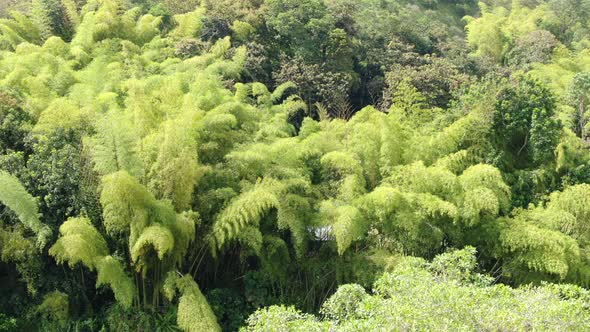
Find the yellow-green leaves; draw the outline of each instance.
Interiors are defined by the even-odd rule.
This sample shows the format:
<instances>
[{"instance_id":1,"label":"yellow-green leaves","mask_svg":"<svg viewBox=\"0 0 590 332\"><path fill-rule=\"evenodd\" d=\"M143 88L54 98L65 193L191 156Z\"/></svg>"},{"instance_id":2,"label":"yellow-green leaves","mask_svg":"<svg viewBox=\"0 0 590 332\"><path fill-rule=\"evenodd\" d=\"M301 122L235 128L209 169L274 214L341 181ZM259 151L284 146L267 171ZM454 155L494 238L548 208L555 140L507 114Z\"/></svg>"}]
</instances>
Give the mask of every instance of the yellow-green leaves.
<instances>
[{"instance_id":1,"label":"yellow-green leaves","mask_svg":"<svg viewBox=\"0 0 590 332\"><path fill-rule=\"evenodd\" d=\"M97 120L95 124L98 133L85 141L92 156L96 171L101 175L106 175L124 170L130 174L141 175L142 169L135 150L136 139L134 131L128 117L112 112Z\"/></svg>"},{"instance_id":2,"label":"yellow-green leaves","mask_svg":"<svg viewBox=\"0 0 590 332\"><path fill-rule=\"evenodd\" d=\"M478 187L474 189L464 192L464 199L461 208L461 215L465 225L472 226L478 223L481 217L485 216L496 217L500 211L500 206L498 198L492 190L484 187Z\"/></svg>"},{"instance_id":3,"label":"yellow-green leaves","mask_svg":"<svg viewBox=\"0 0 590 332\"><path fill-rule=\"evenodd\" d=\"M122 263L114 258L108 255L109 251L106 242L102 236L90 222L87 218L71 218L60 227L61 236L54 245L50 248L49 252L60 264L66 262L73 268L77 263L81 263L91 270L96 269L98 274L97 279L96 286L107 285L113 290L116 300L124 307L129 308L132 304L134 292L134 287L130 277L126 274Z\"/></svg>"},{"instance_id":4,"label":"yellow-green leaves","mask_svg":"<svg viewBox=\"0 0 590 332\"><path fill-rule=\"evenodd\" d=\"M129 226L133 224L134 227L142 228L147 226L149 221L149 210L155 206L155 200L151 194L134 178L125 171L121 171L103 177L103 187L101 195L101 203L103 207L104 224L107 232L114 234L119 233L129 232Z\"/></svg>"},{"instance_id":5,"label":"yellow-green leaves","mask_svg":"<svg viewBox=\"0 0 590 332\"><path fill-rule=\"evenodd\" d=\"M467 22L466 28L467 32L467 40L470 46L476 50L475 54L482 56L486 56L496 61L500 61L502 55L504 44L504 37L500 27L506 19L507 14L507 10L501 7L492 11L488 11L486 7L482 7L482 17L475 19L471 17L466 18Z\"/></svg>"},{"instance_id":6,"label":"yellow-green leaves","mask_svg":"<svg viewBox=\"0 0 590 332\"><path fill-rule=\"evenodd\" d=\"M506 212L510 206L510 189L504 182L500 171L492 166L483 164L479 164L471 167L466 170L459 176L459 180L464 190L468 192L480 188L486 188L492 191L497 199L501 210Z\"/></svg>"},{"instance_id":7,"label":"yellow-green leaves","mask_svg":"<svg viewBox=\"0 0 590 332\"><path fill-rule=\"evenodd\" d=\"M29 229L33 231L37 236L37 246L42 249L46 244L48 239L51 235L51 230L45 225L43 225L39 218L38 205L37 201L26 190L17 178L3 171L0 171L0 202L10 209L15 212L20 221Z\"/></svg>"},{"instance_id":8,"label":"yellow-green leaves","mask_svg":"<svg viewBox=\"0 0 590 332\"><path fill-rule=\"evenodd\" d=\"M74 0L60 0L63 5L66 12L66 14L68 18L74 27L78 25L78 23L79 25L81 20L77 2Z\"/></svg>"},{"instance_id":9,"label":"yellow-green leaves","mask_svg":"<svg viewBox=\"0 0 590 332\"><path fill-rule=\"evenodd\" d=\"M137 43L141 45L150 41L156 36L160 34L160 26L162 23L162 17L156 17L150 14L147 14L140 17L137 21L135 29L135 39Z\"/></svg>"},{"instance_id":10,"label":"yellow-green leaves","mask_svg":"<svg viewBox=\"0 0 590 332\"><path fill-rule=\"evenodd\" d=\"M145 255L147 251L153 248L161 261L174 247L174 237L170 230L165 227L156 224L143 229L139 237L131 249L131 255L133 262L138 263L139 256ZM139 263L138 267L142 265Z\"/></svg>"},{"instance_id":11,"label":"yellow-green leaves","mask_svg":"<svg viewBox=\"0 0 590 332\"><path fill-rule=\"evenodd\" d=\"M59 263L67 262L72 267L78 263L82 263L91 270L95 269L97 264L100 259L108 254L108 248L105 240L102 236L91 223L89 219L83 218L71 218L60 226L60 232L61 236L53 246L49 250L50 255L54 256Z\"/></svg>"},{"instance_id":12,"label":"yellow-green leaves","mask_svg":"<svg viewBox=\"0 0 590 332\"><path fill-rule=\"evenodd\" d=\"M182 211L190 208L194 188L203 170L199 165L196 138L195 122L189 117L181 117L176 120L163 123L159 131L151 140L152 146L146 148L156 150L156 159L151 162L147 175L150 179L149 186L157 197L171 200L177 211Z\"/></svg>"},{"instance_id":13,"label":"yellow-green leaves","mask_svg":"<svg viewBox=\"0 0 590 332\"><path fill-rule=\"evenodd\" d=\"M164 283L164 288L166 296L170 301L175 296L177 289L180 293L180 297L178 311L177 323L180 328L187 332L216 331L222 331L217 322L216 317L199 287L190 275L180 276L175 272L170 272L167 277Z\"/></svg>"},{"instance_id":14,"label":"yellow-green leaves","mask_svg":"<svg viewBox=\"0 0 590 332\"><path fill-rule=\"evenodd\" d=\"M522 6L518 2L514 2L510 10L500 6L490 8L480 1L481 16L477 18L469 17L465 17L468 44L474 51L474 55L487 57L494 61L500 62L505 53L508 49L509 45L514 43L518 38L527 34L540 28L540 23L545 19L548 14L545 6L541 6L531 9L527 6Z\"/></svg>"},{"instance_id":15,"label":"yellow-green leaves","mask_svg":"<svg viewBox=\"0 0 590 332\"><path fill-rule=\"evenodd\" d=\"M515 218L499 220L502 227L500 239L503 250L508 254L507 265L511 267L504 272L525 281L535 278L526 275L531 271L540 275L552 276L557 278L587 285L587 273L586 266L587 258L585 252L587 246L590 242L588 198L590 193L590 185L583 184L569 187L562 192L554 192L545 207L531 207L527 210L520 212Z\"/></svg>"},{"instance_id":16,"label":"yellow-green leaves","mask_svg":"<svg viewBox=\"0 0 590 332\"><path fill-rule=\"evenodd\" d=\"M562 214L569 214L574 218L575 222L571 223L558 223L554 225L567 234L570 234L584 245L590 244L590 185L586 184L582 184L574 186L568 187L562 192L555 192L551 194L550 201L547 205L547 210L559 211Z\"/></svg>"},{"instance_id":17,"label":"yellow-green leaves","mask_svg":"<svg viewBox=\"0 0 590 332\"><path fill-rule=\"evenodd\" d=\"M554 275L563 280L575 265L579 263L580 257L580 249L575 240L559 232L537 226L523 218L518 218L510 220L504 220L500 221L505 228L501 235L500 240L504 249L509 254L513 254L512 259L509 258L503 273L517 280L525 282L528 279L534 279L534 275L527 275L528 271L549 275Z\"/></svg>"},{"instance_id":18,"label":"yellow-green leaves","mask_svg":"<svg viewBox=\"0 0 590 332\"><path fill-rule=\"evenodd\" d=\"M68 295L63 293L59 291L54 291L45 295L41 304L37 307L36 311L42 315L46 319L51 320L57 322L61 327L65 326L69 317L69 300Z\"/></svg>"},{"instance_id":19,"label":"yellow-green leaves","mask_svg":"<svg viewBox=\"0 0 590 332\"><path fill-rule=\"evenodd\" d=\"M198 8L193 11L183 14L174 15L174 19L178 26L172 31L172 35L178 38L192 38L196 37L202 27L202 22L205 11L205 8Z\"/></svg>"},{"instance_id":20,"label":"yellow-green leaves","mask_svg":"<svg viewBox=\"0 0 590 332\"><path fill-rule=\"evenodd\" d=\"M96 266L97 272L97 277L96 288L105 285L109 286L112 290L118 303L120 303L123 307L128 308L132 305L136 290L131 278L126 273L122 262L110 256L106 256L97 260Z\"/></svg>"},{"instance_id":21,"label":"yellow-green leaves","mask_svg":"<svg viewBox=\"0 0 590 332\"><path fill-rule=\"evenodd\" d=\"M336 206L334 202L323 202L321 209L322 218L331 223L330 227L331 227L336 241L338 253L340 256L348 249L353 242L362 238L366 232L366 223L363 216L357 208L349 205Z\"/></svg>"},{"instance_id":22,"label":"yellow-green leaves","mask_svg":"<svg viewBox=\"0 0 590 332\"><path fill-rule=\"evenodd\" d=\"M398 166L391 169L389 177L383 181L388 183L405 191L423 193L429 193L448 200L453 200L457 194L461 192L461 188L458 180L456 176L448 170L444 168L435 166L427 167L421 162L414 162L416 163Z\"/></svg>"},{"instance_id":23,"label":"yellow-green leaves","mask_svg":"<svg viewBox=\"0 0 590 332\"><path fill-rule=\"evenodd\" d=\"M134 178L124 171L103 177L103 190L101 196L101 202L103 206L104 225L108 233L115 235L120 234L127 235L131 258L138 271L153 268L143 258L148 257L151 250L155 251L159 260L170 262L171 267L180 262L187 250L190 242L195 238L195 222L199 216L189 212L176 215L170 201L164 200L156 200L152 194Z\"/></svg>"},{"instance_id":24,"label":"yellow-green leaves","mask_svg":"<svg viewBox=\"0 0 590 332\"><path fill-rule=\"evenodd\" d=\"M236 237L244 228L250 225L257 225L261 217L271 209L279 207L279 194L283 186L279 181L272 179L265 179L257 182L252 189L243 193L231 202L219 215L214 225L213 232L215 239L217 248Z\"/></svg>"},{"instance_id":25,"label":"yellow-green leaves","mask_svg":"<svg viewBox=\"0 0 590 332\"><path fill-rule=\"evenodd\" d=\"M14 11L10 13L12 19L4 19L0 21L0 44L2 49L16 49L19 43L26 42L34 43L36 44L41 43L41 31L35 21L18 11Z\"/></svg>"},{"instance_id":26,"label":"yellow-green leaves","mask_svg":"<svg viewBox=\"0 0 590 332\"><path fill-rule=\"evenodd\" d=\"M247 38L256 31L254 27L253 26L246 22L235 20L232 25L231 28L232 29L234 38L240 41L247 41Z\"/></svg>"},{"instance_id":27,"label":"yellow-green leaves","mask_svg":"<svg viewBox=\"0 0 590 332\"><path fill-rule=\"evenodd\" d=\"M355 155L350 153L338 151L334 151L326 154L319 160L323 168L325 179L329 181L334 181L333 185L337 185L337 196L344 201L351 201L355 198L365 193L365 178L363 174L363 169L361 163Z\"/></svg>"}]
</instances>

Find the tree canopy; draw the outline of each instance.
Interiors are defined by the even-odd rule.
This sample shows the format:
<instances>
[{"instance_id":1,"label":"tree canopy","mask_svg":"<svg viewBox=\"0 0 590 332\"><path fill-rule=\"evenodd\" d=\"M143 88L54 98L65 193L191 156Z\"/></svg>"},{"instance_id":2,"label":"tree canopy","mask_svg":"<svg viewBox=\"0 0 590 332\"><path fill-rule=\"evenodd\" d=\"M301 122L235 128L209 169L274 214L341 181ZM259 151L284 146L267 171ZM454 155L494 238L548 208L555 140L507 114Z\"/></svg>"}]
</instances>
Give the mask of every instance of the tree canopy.
<instances>
[{"instance_id":1,"label":"tree canopy","mask_svg":"<svg viewBox=\"0 0 590 332\"><path fill-rule=\"evenodd\" d=\"M587 108L590 101L589 4L585 1L475 1L223 0L33 0L28 3L7 2L0 5L0 281L0 330L31 331L218 331L497 330L583 330L589 325L588 294L590 271L590 158Z\"/></svg>"}]
</instances>

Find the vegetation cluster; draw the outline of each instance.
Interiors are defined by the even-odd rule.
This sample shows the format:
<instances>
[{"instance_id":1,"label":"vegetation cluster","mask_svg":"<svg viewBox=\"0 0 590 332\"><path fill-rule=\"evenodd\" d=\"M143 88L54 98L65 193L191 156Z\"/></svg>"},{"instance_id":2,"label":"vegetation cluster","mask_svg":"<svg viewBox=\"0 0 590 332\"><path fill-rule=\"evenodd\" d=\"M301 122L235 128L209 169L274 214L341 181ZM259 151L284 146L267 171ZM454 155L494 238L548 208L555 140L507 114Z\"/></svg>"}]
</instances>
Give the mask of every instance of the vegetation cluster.
<instances>
[{"instance_id":1,"label":"vegetation cluster","mask_svg":"<svg viewBox=\"0 0 590 332\"><path fill-rule=\"evenodd\" d=\"M590 329L590 194L590 1L586 0L419 0L53 0L5 1L0 6L0 331L338 331L425 330L580 331Z\"/></svg>"}]
</instances>

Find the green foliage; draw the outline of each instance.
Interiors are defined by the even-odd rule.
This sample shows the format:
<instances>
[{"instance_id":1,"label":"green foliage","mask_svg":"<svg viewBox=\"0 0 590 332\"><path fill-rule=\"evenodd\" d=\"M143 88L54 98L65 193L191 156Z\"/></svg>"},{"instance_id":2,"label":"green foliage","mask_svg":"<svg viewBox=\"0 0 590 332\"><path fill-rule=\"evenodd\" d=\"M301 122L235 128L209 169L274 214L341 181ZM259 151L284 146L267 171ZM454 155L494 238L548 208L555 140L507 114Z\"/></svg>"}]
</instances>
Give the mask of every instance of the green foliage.
<instances>
[{"instance_id":1,"label":"green foliage","mask_svg":"<svg viewBox=\"0 0 590 332\"><path fill-rule=\"evenodd\" d=\"M341 255L349 248L353 241L364 235L365 231L361 214L355 207L349 206L339 206L331 213L335 214L333 223L332 224L333 231L338 247L338 253ZM330 220L330 216L326 216L326 220Z\"/></svg>"},{"instance_id":2,"label":"green foliage","mask_svg":"<svg viewBox=\"0 0 590 332\"><path fill-rule=\"evenodd\" d=\"M589 62L587 4L574 1L485 2L478 11L475 1L227 0L178 1L174 0L34 0L25 12L16 12L0 20L0 251L2 263L0 322L24 330L236 330L255 309L244 330L579 330L587 326L587 291L565 283L589 286L590 158L586 140ZM275 304L291 304L320 318L286 307L259 308ZM493 283L532 284L522 289ZM364 290L378 280L371 295ZM40 312L46 319L31 319Z\"/></svg>"},{"instance_id":3,"label":"green foliage","mask_svg":"<svg viewBox=\"0 0 590 332\"><path fill-rule=\"evenodd\" d=\"M223 331L224 330L239 330L245 319L246 305L244 300L238 291L229 289L213 289L206 294L207 299L210 304L212 309L217 317Z\"/></svg>"},{"instance_id":4,"label":"green foliage","mask_svg":"<svg viewBox=\"0 0 590 332\"><path fill-rule=\"evenodd\" d=\"M501 91L496 104L496 110L494 114L494 137L500 153L505 153L504 158L508 158L517 168L532 164L538 164L551 158L556 147L561 129L561 123L554 118L555 110L555 101L548 90L537 82L529 79L523 79Z\"/></svg>"},{"instance_id":5,"label":"green foliage","mask_svg":"<svg viewBox=\"0 0 590 332\"><path fill-rule=\"evenodd\" d=\"M2 49L14 49L22 42L27 41L33 43L41 43L41 32L39 28L32 19L20 12L14 11L11 15L13 19L4 19L0 25L0 29L2 33Z\"/></svg>"},{"instance_id":6,"label":"green foliage","mask_svg":"<svg viewBox=\"0 0 590 332\"><path fill-rule=\"evenodd\" d=\"M291 306L287 307L283 306L272 306L267 308L263 308L254 313L247 321L248 325L239 330L242 331L265 331L269 330L302 331L315 331L328 330L330 323L320 323L311 315L302 313L298 310Z\"/></svg>"},{"instance_id":7,"label":"green foliage","mask_svg":"<svg viewBox=\"0 0 590 332\"><path fill-rule=\"evenodd\" d=\"M575 110L573 117L573 129L578 136L584 138L588 135L586 133L587 131L586 127L587 121L586 106L590 102L588 94L590 91L590 75L586 72L582 72L574 75L574 76L568 90L567 97L569 103Z\"/></svg>"},{"instance_id":8,"label":"green foliage","mask_svg":"<svg viewBox=\"0 0 590 332\"><path fill-rule=\"evenodd\" d=\"M134 141L132 128L128 119L122 116L118 116L111 113L106 115L105 118L97 123L97 129L98 133L86 142L93 156L94 168L99 174L104 175L120 171L126 171L132 174L137 174L139 170L137 157L134 150Z\"/></svg>"},{"instance_id":9,"label":"green foliage","mask_svg":"<svg viewBox=\"0 0 590 332\"><path fill-rule=\"evenodd\" d=\"M355 284L341 285L336 292L323 304L321 310L322 314L331 320L342 321L354 318L354 315L358 308L358 305L362 302L369 296L363 287Z\"/></svg>"},{"instance_id":10,"label":"green foliage","mask_svg":"<svg viewBox=\"0 0 590 332\"><path fill-rule=\"evenodd\" d=\"M182 329L189 332L198 331L221 331L214 313L208 303L198 286L190 276L185 276L181 277L173 277L175 285L181 293L178 310L178 326Z\"/></svg>"},{"instance_id":11,"label":"green foliage","mask_svg":"<svg viewBox=\"0 0 590 332\"><path fill-rule=\"evenodd\" d=\"M468 246L461 250L455 250L436 256L431 262L429 267L431 272L443 280L448 281L453 281L467 285L471 284L482 287L491 285L493 278L477 273L478 265L476 258L476 249L470 246Z\"/></svg>"},{"instance_id":12,"label":"green foliage","mask_svg":"<svg viewBox=\"0 0 590 332\"><path fill-rule=\"evenodd\" d=\"M554 192L545 207L532 207L520 213L512 220L501 220L502 230L500 238L502 248L507 254L507 262L504 273L513 275L515 279L523 281L546 279L567 280L585 285L584 279L586 262L585 249L588 242L586 197L589 189L586 184L568 187L562 192Z\"/></svg>"},{"instance_id":13,"label":"green foliage","mask_svg":"<svg viewBox=\"0 0 590 332\"><path fill-rule=\"evenodd\" d=\"M37 28L40 32L41 38L42 40L46 40L52 34L51 27L51 18L49 15L49 3L45 1L41 0L33 0L31 6L31 14L33 15Z\"/></svg>"},{"instance_id":14,"label":"green foliage","mask_svg":"<svg viewBox=\"0 0 590 332\"><path fill-rule=\"evenodd\" d=\"M168 311L163 313L145 311L132 308L127 310L118 305L112 305L105 313L104 318L90 323L86 326L79 324L78 326L98 329L101 328L111 330L130 332L139 329L158 329L161 331L179 331L176 322L176 313L174 309Z\"/></svg>"},{"instance_id":15,"label":"green foliage","mask_svg":"<svg viewBox=\"0 0 590 332\"><path fill-rule=\"evenodd\" d=\"M37 307L37 312L46 320L54 321L63 327L69 317L69 307L68 296L63 293L58 291L54 291L44 296L43 302Z\"/></svg>"},{"instance_id":16,"label":"green foliage","mask_svg":"<svg viewBox=\"0 0 590 332\"><path fill-rule=\"evenodd\" d=\"M72 218L60 225L60 230L61 238L50 248L50 254L55 257L59 263L67 262L72 267L78 263L82 263L91 270L95 269L98 262L101 258L107 255L108 251L107 244L103 237L96 229L87 218Z\"/></svg>"},{"instance_id":17,"label":"green foliage","mask_svg":"<svg viewBox=\"0 0 590 332\"><path fill-rule=\"evenodd\" d=\"M204 13L204 9L198 8L191 12L180 14L174 16L174 20L177 22L177 26L172 32L173 35L178 38L187 38L196 37L202 27L202 19Z\"/></svg>"},{"instance_id":18,"label":"green foliage","mask_svg":"<svg viewBox=\"0 0 590 332\"><path fill-rule=\"evenodd\" d=\"M120 233L127 232L130 227L134 227L133 235L136 239L143 228L147 226L150 211L157 214L157 203L151 194L134 178L125 171L109 174L103 178L103 188L101 194L101 203L103 207L104 224L108 233Z\"/></svg>"},{"instance_id":19,"label":"green foliage","mask_svg":"<svg viewBox=\"0 0 590 332\"><path fill-rule=\"evenodd\" d=\"M10 331L16 329L17 325L17 321L15 318L9 317L2 313L0 313L0 330L5 331Z\"/></svg>"},{"instance_id":20,"label":"green foliage","mask_svg":"<svg viewBox=\"0 0 590 332\"><path fill-rule=\"evenodd\" d=\"M384 92L384 99L397 107L405 110L410 113L410 106L416 108L416 111L420 111L425 112L425 106L445 108L458 90L469 81L469 77L461 72L460 68L457 65L446 59L427 55L414 60L420 65L394 64L385 75L385 80L386 88ZM419 117L415 120L419 121Z\"/></svg>"},{"instance_id":21,"label":"green foliage","mask_svg":"<svg viewBox=\"0 0 590 332\"><path fill-rule=\"evenodd\" d=\"M406 78L401 81L397 87L394 95L392 99L392 112L401 112L400 116L404 118L409 117L416 118L420 118L420 112L424 110L425 97L411 84L409 78Z\"/></svg>"},{"instance_id":22,"label":"green foliage","mask_svg":"<svg viewBox=\"0 0 590 332\"><path fill-rule=\"evenodd\" d=\"M122 262L110 256L105 256L100 258L99 258L96 264L96 268L98 273L97 276L96 286L99 287L103 285L108 285L113 291L116 301L125 308L131 307L135 291L135 287L130 278L124 270Z\"/></svg>"},{"instance_id":23,"label":"green foliage","mask_svg":"<svg viewBox=\"0 0 590 332\"><path fill-rule=\"evenodd\" d=\"M37 246L42 250L51 236L51 229L49 228L40 221L38 209L38 204L35 198L29 194L17 178L5 172L0 171L0 186L3 190L0 190L0 202L13 211L25 226L37 235Z\"/></svg>"},{"instance_id":24,"label":"green foliage","mask_svg":"<svg viewBox=\"0 0 590 332\"><path fill-rule=\"evenodd\" d=\"M296 45L304 45L298 49L307 52L301 55L305 57L313 57L318 55L312 53L310 44L317 40L316 38L327 35L328 31L330 17L326 13L326 7L323 1L311 0L301 2L290 0L272 0L267 2L268 10L266 14L266 21L269 28L277 32L278 36L284 39L284 43L293 43L295 47Z\"/></svg>"},{"instance_id":25,"label":"green foliage","mask_svg":"<svg viewBox=\"0 0 590 332\"><path fill-rule=\"evenodd\" d=\"M171 121L163 124L163 132L159 135L148 138L159 143L157 157L153 162L149 170L147 175L150 179L149 187L155 192L157 197L168 199L172 201L177 211L181 211L190 208L194 188L198 180L202 173L202 169L198 163L196 140L190 135L194 135L194 123L192 118L182 118L175 121Z\"/></svg>"},{"instance_id":26,"label":"green foliage","mask_svg":"<svg viewBox=\"0 0 590 332\"><path fill-rule=\"evenodd\" d=\"M234 39L241 41L246 41L251 34L255 33L255 28L247 22L244 22L236 20L232 24L231 28L233 32Z\"/></svg>"},{"instance_id":27,"label":"green foliage","mask_svg":"<svg viewBox=\"0 0 590 332\"><path fill-rule=\"evenodd\" d=\"M87 218L74 218L64 222L60 228L61 236L53 246L49 249L49 254L55 257L58 263L62 263L67 262L70 267L74 267L77 263L81 263L91 270L97 270L98 275L96 283L97 287L107 284L113 291L118 302L128 309L131 305L133 300L133 285L130 278L125 272L120 262L108 255L109 250L106 242L103 237L90 222Z\"/></svg>"},{"instance_id":28,"label":"green foliage","mask_svg":"<svg viewBox=\"0 0 590 332\"><path fill-rule=\"evenodd\" d=\"M481 16L476 18L469 16L465 17L467 34L467 41L471 47L475 50L474 54L478 56L484 56L496 61L502 61L506 54L519 38L526 36L547 25L554 13L545 6L537 6L532 8L518 2L512 2L512 6L508 9L499 4L489 6L482 2L479 4L481 12Z\"/></svg>"},{"instance_id":29,"label":"green foliage","mask_svg":"<svg viewBox=\"0 0 590 332\"><path fill-rule=\"evenodd\" d=\"M292 307L273 306L261 309L249 317L244 331L290 330L305 331L328 331L336 329L342 331L394 329L437 330L470 330L493 329L518 330L530 328L547 329L567 327L572 329L583 328L587 322L586 302L582 297L560 295L559 286L550 285L514 289L504 285L490 285L486 278L474 271L474 252L472 248L441 255L431 263L415 258L406 258L398 264L393 272L383 275L374 286L374 295L367 295L359 285L344 285L323 305L327 315L323 320L300 312Z\"/></svg>"},{"instance_id":30,"label":"green foliage","mask_svg":"<svg viewBox=\"0 0 590 332\"><path fill-rule=\"evenodd\" d=\"M568 274L570 264L575 265L579 259L579 248L574 240L557 231L538 227L523 220L517 219L508 223L507 230L503 232L500 240L508 253L517 253L516 257L512 263L506 266L506 273L510 275L514 269L517 272L521 269L556 275L562 279Z\"/></svg>"},{"instance_id":31,"label":"green foliage","mask_svg":"<svg viewBox=\"0 0 590 332\"><path fill-rule=\"evenodd\" d=\"M174 238L171 232L167 228L157 225L151 226L144 229L139 237L135 242L131 250L131 256L134 262L136 262L140 256L145 255L146 247L153 247L156 252L158 257L160 260L174 248Z\"/></svg>"},{"instance_id":32,"label":"green foliage","mask_svg":"<svg viewBox=\"0 0 590 332\"><path fill-rule=\"evenodd\" d=\"M258 181L253 188L230 203L230 204L220 215L214 226L215 240L218 242L217 247L221 247L225 242L235 237L240 233L242 229L249 225L256 226L259 222L261 217L272 208L276 208L279 204L277 193L282 189L280 182L269 179Z\"/></svg>"},{"instance_id":33,"label":"green foliage","mask_svg":"<svg viewBox=\"0 0 590 332\"><path fill-rule=\"evenodd\" d=\"M3 143L0 146L0 150L6 153L10 150L25 150L24 141L29 134L31 129L31 116L19 106L19 99L10 93L4 93L0 93L0 141Z\"/></svg>"},{"instance_id":34,"label":"green foliage","mask_svg":"<svg viewBox=\"0 0 590 332\"><path fill-rule=\"evenodd\" d=\"M514 65L527 68L535 64L550 62L553 53L560 44L556 37L551 32L544 30L535 30L523 36L516 40L515 45L506 55L506 63L510 65Z\"/></svg>"}]
</instances>

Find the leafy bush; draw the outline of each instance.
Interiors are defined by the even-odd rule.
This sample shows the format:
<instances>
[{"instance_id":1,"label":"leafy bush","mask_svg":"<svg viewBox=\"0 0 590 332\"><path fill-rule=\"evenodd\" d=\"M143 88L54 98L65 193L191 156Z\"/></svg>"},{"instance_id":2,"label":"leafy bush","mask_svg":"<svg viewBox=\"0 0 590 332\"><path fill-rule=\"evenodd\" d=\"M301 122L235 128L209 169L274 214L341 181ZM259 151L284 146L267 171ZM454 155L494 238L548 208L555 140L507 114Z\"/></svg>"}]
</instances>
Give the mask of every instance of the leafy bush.
<instances>
[{"instance_id":1,"label":"leafy bush","mask_svg":"<svg viewBox=\"0 0 590 332\"><path fill-rule=\"evenodd\" d=\"M435 258L432 263L416 258L406 258L400 262L392 273L386 273L376 282L373 295L367 295L359 285L343 285L324 305L323 310L328 315L322 320L302 313L291 307L274 306L260 310L251 315L242 331L285 331L289 330L304 331L375 331L392 329L397 330L442 330L446 331L469 330L489 330L520 331L529 329L538 330L583 330L589 321L587 291L572 286L547 284L542 286L529 286L514 289L500 284L491 285L489 281L482 283L483 277L474 271L475 252L472 247L443 254Z\"/></svg>"}]
</instances>

